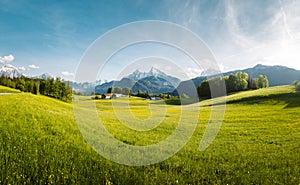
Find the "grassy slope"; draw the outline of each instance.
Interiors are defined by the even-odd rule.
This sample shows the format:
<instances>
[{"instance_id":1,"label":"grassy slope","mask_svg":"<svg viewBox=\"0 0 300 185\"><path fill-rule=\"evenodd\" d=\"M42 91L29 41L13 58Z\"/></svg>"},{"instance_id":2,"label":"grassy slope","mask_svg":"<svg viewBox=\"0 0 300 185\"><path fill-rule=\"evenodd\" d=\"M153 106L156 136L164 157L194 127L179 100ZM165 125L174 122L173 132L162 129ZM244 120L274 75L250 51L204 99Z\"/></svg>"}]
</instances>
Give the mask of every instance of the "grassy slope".
<instances>
[{"instance_id":1,"label":"grassy slope","mask_svg":"<svg viewBox=\"0 0 300 185\"><path fill-rule=\"evenodd\" d=\"M201 107L201 113L198 126L193 136L186 146L173 157L161 163L145 167L130 167L113 163L101 157L86 144L79 131L73 117L72 105L46 97L23 93L0 96L0 164L1 168L0 175L0 184L22 184L26 182L32 184L58 183L95 184L177 184L196 184L280 184L300 184L300 162L299 158L300 148L300 99L292 87L286 86L238 93L231 95L227 98L226 115L221 129L217 137L207 150L203 152L198 151L199 144L208 120L210 109L208 100L200 103ZM165 121L158 127L148 133L141 133L128 129L119 122L111 110L110 100L96 101L98 109L106 126L118 139L131 144L140 145L154 143L163 139L168 136L176 126L181 106L166 106L167 115ZM131 112L142 119L149 115L148 102L137 99L130 100Z\"/></svg>"},{"instance_id":2,"label":"grassy slope","mask_svg":"<svg viewBox=\"0 0 300 185\"><path fill-rule=\"evenodd\" d=\"M2 86L0 84L0 93L17 93L21 91L14 89L8 87Z\"/></svg>"}]
</instances>

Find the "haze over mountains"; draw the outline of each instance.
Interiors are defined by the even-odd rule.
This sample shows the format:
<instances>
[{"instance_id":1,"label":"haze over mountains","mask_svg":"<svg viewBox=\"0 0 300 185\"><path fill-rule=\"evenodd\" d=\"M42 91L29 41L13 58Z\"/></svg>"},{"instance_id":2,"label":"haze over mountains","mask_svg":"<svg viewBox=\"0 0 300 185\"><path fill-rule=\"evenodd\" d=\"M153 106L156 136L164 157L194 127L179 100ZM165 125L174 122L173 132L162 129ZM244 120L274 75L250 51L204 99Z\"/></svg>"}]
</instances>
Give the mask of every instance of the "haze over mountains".
<instances>
[{"instance_id":1,"label":"haze over mountains","mask_svg":"<svg viewBox=\"0 0 300 185\"><path fill-rule=\"evenodd\" d=\"M82 83L72 82L71 84L74 90L77 92L88 95L95 91L95 93L102 94L106 93L108 88L113 86L118 87L124 88L126 87L132 89L132 92L136 94L139 89L143 92L147 91L148 93L152 94L169 93L174 95L178 95L177 91L180 92L185 92L188 96L190 87L193 83L196 89L202 81L207 78L204 76L200 76L186 81L181 81L178 78L168 75L156 68L152 67L149 72L142 72L138 70L127 76L118 81L112 81L101 84L97 82L91 83L90 82ZM248 73L252 78L256 78L260 75L266 75L269 81L269 85L272 86L286 85L291 84L294 80L300 81L300 71L290 68L283 66L268 66L259 64L251 68L240 70L236 70L228 72L223 73L224 77L232 73L233 74L240 71ZM11 78L15 78L23 76L29 77L16 67L10 64L5 64L2 66L0 66L0 76L5 76ZM41 79L54 78L50 74L45 73L30 78L43 78Z\"/></svg>"}]
</instances>

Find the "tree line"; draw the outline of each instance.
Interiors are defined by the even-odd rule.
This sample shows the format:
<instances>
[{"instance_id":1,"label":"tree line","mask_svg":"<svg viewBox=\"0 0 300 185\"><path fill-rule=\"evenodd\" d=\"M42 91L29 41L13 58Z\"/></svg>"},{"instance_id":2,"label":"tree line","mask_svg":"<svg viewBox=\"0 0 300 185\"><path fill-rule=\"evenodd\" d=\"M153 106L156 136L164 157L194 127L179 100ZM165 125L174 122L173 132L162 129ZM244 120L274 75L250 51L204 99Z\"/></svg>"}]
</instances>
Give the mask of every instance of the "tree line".
<instances>
[{"instance_id":1,"label":"tree line","mask_svg":"<svg viewBox=\"0 0 300 185\"><path fill-rule=\"evenodd\" d=\"M124 87L126 88L114 87L109 87L107 91L107 93L110 93L108 94L113 93L126 95L130 95L132 94L132 90L130 88Z\"/></svg>"},{"instance_id":2,"label":"tree line","mask_svg":"<svg viewBox=\"0 0 300 185\"><path fill-rule=\"evenodd\" d=\"M28 78L26 77L12 78L1 76L0 79L0 85L1 85L17 89L23 92L29 92L33 94L39 94L51 97L67 102L71 102L72 100L72 90L68 82L66 82L62 81L59 77L55 79L54 78L42 79L37 78L37 79Z\"/></svg>"},{"instance_id":3,"label":"tree line","mask_svg":"<svg viewBox=\"0 0 300 185\"><path fill-rule=\"evenodd\" d=\"M137 90L139 91L135 94L133 94L131 89L127 87L123 88L117 87L109 87L107 91L107 93L112 94L121 94L125 95L134 96L145 98L150 98L150 94L147 91L143 92L141 90Z\"/></svg>"},{"instance_id":4,"label":"tree line","mask_svg":"<svg viewBox=\"0 0 300 185\"><path fill-rule=\"evenodd\" d=\"M265 88L269 86L269 84L267 76L263 75L259 75L259 77L257 78L251 78L247 73L243 72L237 72L237 73L222 77L214 78L207 80L203 81L198 87L197 90L199 98L200 97L211 97L210 85L208 84L214 84L215 87L222 87L225 81L226 91L227 93L238 92L238 91L249 90L249 89L253 90L261 88Z\"/></svg>"},{"instance_id":5,"label":"tree line","mask_svg":"<svg viewBox=\"0 0 300 185\"><path fill-rule=\"evenodd\" d=\"M149 94L148 91L144 91L138 90L138 92L134 94L131 89L132 88L124 87L126 88L114 87L109 87L107 91L108 94L121 94L126 95L139 97L149 99L152 97L158 97L162 99L168 99L173 98L175 97L169 94L158 94L160 95L153 94Z\"/></svg>"}]
</instances>

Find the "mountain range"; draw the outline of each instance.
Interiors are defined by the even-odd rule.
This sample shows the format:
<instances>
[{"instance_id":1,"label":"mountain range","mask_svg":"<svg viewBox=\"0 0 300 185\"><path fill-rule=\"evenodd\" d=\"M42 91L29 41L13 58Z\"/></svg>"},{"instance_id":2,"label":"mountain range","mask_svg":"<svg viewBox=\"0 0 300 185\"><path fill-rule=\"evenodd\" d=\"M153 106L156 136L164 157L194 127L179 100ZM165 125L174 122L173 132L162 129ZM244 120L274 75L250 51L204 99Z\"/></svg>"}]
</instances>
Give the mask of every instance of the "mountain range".
<instances>
[{"instance_id":1,"label":"mountain range","mask_svg":"<svg viewBox=\"0 0 300 185\"><path fill-rule=\"evenodd\" d=\"M143 91L148 91L148 93L153 94L168 93L174 95L178 95L184 93L191 97L195 96L195 91L202 81L207 80L206 76L201 76L188 80L180 82L180 80L174 77L167 75L156 68L152 68L149 72L141 72L138 70L118 81L113 81L100 85L95 88L96 93L106 93L108 88L112 86L124 88L125 87L131 88L133 93L135 93L139 90ZM275 65L277 66L268 66L259 64L251 68L240 70L236 70L223 73L224 77L225 76L239 72L244 72L248 73L251 78L256 78L260 75L267 75L269 82L269 86L290 85L294 80L300 81L300 71L290 68L283 66Z\"/></svg>"},{"instance_id":2,"label":"mountain range","mask_svg":"<svg viewBox=\"0 0 300 185\"><path fill-rule=\"evenodd\" d=\"M18 78L23 76L25 77L29 77L28 75L23 73L16 67L10 64L6 64L0 67L0 76L3 76L11 78ZM53 76L47 73L43 73L43 74L33 76L30 78L37 78L42 79L53 78Z\"/></svg>"},{"instance_id":3,"label":"mountain range","mask_svg":"<svg viewBox=\"0 0 300 185\"><path fill-rule=\"evenodd\" d=\"M176 95L184 93L191 97L195 94L194 91L200 84L202 81L206 80L206 76L201 76L188 80L184 81L180 81L178 78L168 75L156 68L152 67L149 72L142 72L138 70L135 71L131 74L117 81L112 81L101 84L95 82L93 83L87 82L83 83L71 82L73 88L76 92L80 92L83 94L88 95L94 92L101 94L106 93L108 88L113 86L118 87L124 88L126 87L131 88L133 93L137 93L138 89L144 92L146 91L151 94L170 93L168 94ZM251 78L256 78L260 75L266 75L269 81L269 85L272 86L286 85L291 84L294 80L300 81L300 71L290 68L283 66L275 65L277 66L268 66L259 64L251 68L240 70L236 70L223 73L224 76L238 72L244 72L248 73ZM6 64L0 67L0 76L5 76L11 78L15 78L23 76L27 77L29 76L23 73L16 67L10 64ZM41 79L54 78L50 74L45 73L30 78L43 78Z\"/></svg>"},{"instance_id":4,"label":"mountain range","mask_svg":"<svg viewBox=\"0 0 300 185\"><path fill-rule=\"evenodd\" d=\"M259 64L252 68L248 68L243 70L237 70L225 73L222 75L226 76L232 73L235 73L240 71L248 73L252 78L257 78L260 74L265 75L267 76L269 81L269 85L272 86L286 85L290 84L295 80L300 81L300 71L290 68L283 66L276 65L274 66L268 66Z\"/></svg>"}]
</instances>

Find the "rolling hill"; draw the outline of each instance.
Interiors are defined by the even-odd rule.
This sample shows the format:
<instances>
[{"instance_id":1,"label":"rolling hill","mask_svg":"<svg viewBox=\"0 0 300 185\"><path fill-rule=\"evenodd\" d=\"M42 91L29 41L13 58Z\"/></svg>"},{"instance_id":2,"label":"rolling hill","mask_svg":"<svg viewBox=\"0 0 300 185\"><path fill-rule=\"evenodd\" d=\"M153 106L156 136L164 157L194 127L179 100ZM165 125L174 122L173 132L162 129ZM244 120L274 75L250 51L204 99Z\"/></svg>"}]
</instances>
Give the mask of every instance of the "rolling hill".
<instances>
[{"instance_id":1,"label":"rolling hill","mask_svg":"<svg viewBox=\"0 0 300 185\"><path fill-rule=\"evenodd\" d=\"M226 113L221 130L216 138L206 151L200 152L198 149L201 138L208 122L211 108L211 99L188 106L201 106L198 125L191 139L183 149L171 158L158 164L141 167L132 167L114 163L102 157L91 148L86 142L79 131L75 121L72 105L48 97L23 93L17 93L0 96L0 184L146 184L229 184L233 182L240 184L298 184L300 180L299 176L300 166L299 156L300 130L300 104L299 95L292 86L283 86L231 94L227 98ZM102 121L108 131L121 141L135 145L145 145L162 140L172 132L180 118L181 106L172 106L156 101L147 101L133 97L129 100L132 113L142 119L150 114L148 106L152 103L166 108L166 115L161 125L149 132L138 132L124 126L116 116L112 107L112 102L125 100L92 100L88 97L80 97L85 102L94 101ZM2 93L10 89L0 86Z\"/></svg>"}]
</instances>

